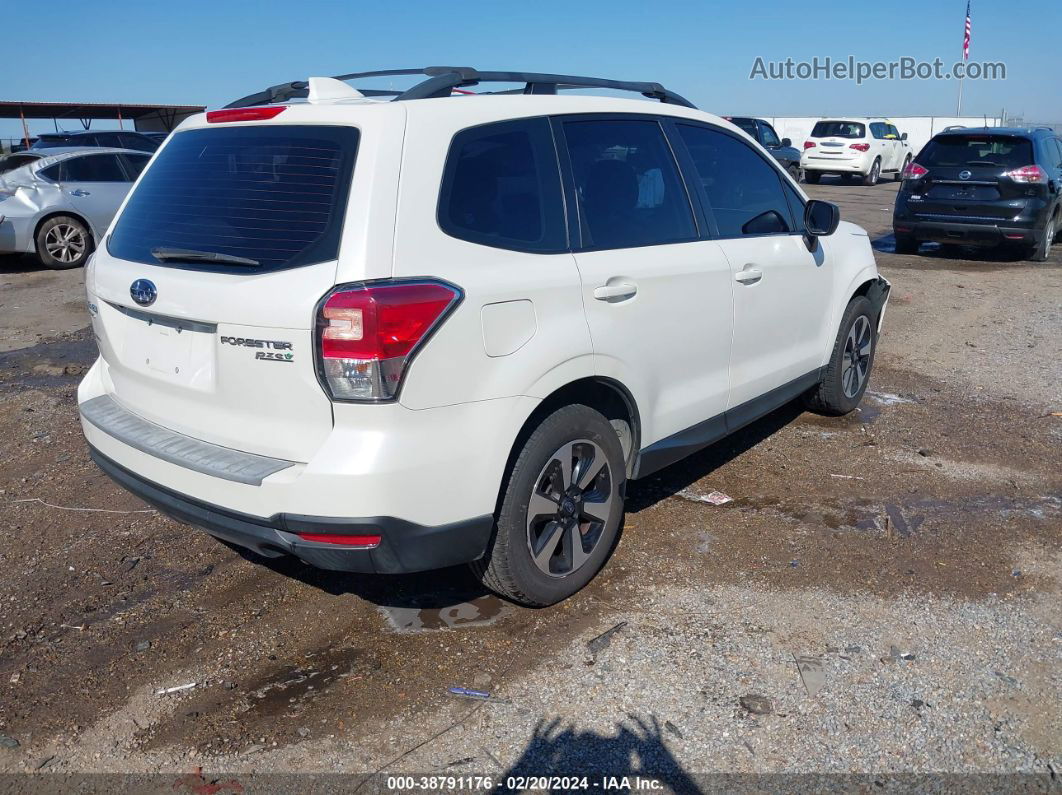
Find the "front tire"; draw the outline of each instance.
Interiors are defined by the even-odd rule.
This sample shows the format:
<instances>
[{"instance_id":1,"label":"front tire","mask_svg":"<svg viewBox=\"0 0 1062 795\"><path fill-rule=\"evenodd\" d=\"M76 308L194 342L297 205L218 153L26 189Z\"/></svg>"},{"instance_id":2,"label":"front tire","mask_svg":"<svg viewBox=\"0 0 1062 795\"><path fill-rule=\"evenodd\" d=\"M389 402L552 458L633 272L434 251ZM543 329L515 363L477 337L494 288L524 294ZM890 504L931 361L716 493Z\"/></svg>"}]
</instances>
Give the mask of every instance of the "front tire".
<instances>
[{"instance_id":1,"label":"front tire","mask_svg":"<svg viewBox=\"0 0 1062 795\"><path fill-rule=\"evenodd\" d=\"M894 181L902 181L903 177L903 174L912 161L912 155L907 155L902 166L900 170L894 174Z\"/></svg>"},{"instance_id":2,"label":"front tire","mask_svg":"<svg viewBox=\"0 0 1062 795\"><path fill-rule=\"evenodd\" d=\"M36 252L40 261L45 267L57 270L70 269L82 266L90 255L93 247L92 237L86 225L80 219L70 216L55 216L44 222L38 231L36 238Z\"/></svg>"},{"instance_id":3,"label":"front tire","mask_svg":"<svg viewBox=\"0 0 1062 795\"><path fill-rule=\"evenodd\" d=\"M524 442L509 473L497 518L495 534L484 558L471 564L473 572L487 588L519 604L538 607L554 604L576 593L596 575L610 555L616 541L624 511L625 459L617 432L603 415L585 405L568 405L547 416Z\"/></svg>"},{"instance_id":4,"label":"front tire","mask_svg":"<svg viewBox=\"0 0 1062 795\"><path fill-rule=\"evenodd\" d=\"M841 321L837 337L822 381L805 396L805 402L808 408L817 413L838 416L850 413L858 406L867 387L876 351L877 333L876 329L877 319L870 301L862 296L857 296L848 305Z\"/></svg>"}]
</instances>

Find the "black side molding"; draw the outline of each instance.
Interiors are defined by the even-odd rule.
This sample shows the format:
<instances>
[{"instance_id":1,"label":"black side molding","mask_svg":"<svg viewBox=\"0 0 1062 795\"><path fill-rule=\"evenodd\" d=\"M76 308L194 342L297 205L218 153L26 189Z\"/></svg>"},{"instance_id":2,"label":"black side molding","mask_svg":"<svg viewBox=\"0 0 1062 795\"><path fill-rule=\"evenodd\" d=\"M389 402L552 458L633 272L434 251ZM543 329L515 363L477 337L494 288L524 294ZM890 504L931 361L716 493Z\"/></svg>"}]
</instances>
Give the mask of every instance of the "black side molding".
<instances>
[{"instance_id":1,"label":"black side molding","mask_svg":"<svg viewBox=\"0 0 1062 795\"><path fill-rule=\"evenodd\" d=\"M820 382L823 376L823 368L818 368L771 391L683 431L678 432L639 451L631 480L642 478L662 469L714 443L771 412L803 394Z\"/></svg>"}]
</instances>

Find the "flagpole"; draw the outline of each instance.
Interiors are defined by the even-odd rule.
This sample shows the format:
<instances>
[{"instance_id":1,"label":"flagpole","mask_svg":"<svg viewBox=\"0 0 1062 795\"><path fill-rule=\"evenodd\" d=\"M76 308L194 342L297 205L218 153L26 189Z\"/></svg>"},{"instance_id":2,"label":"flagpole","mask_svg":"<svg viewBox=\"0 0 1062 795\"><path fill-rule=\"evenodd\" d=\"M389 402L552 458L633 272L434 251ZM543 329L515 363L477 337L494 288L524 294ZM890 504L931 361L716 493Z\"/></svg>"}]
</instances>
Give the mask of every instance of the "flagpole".
<instances>
[{"instance_id":1,"label":"flagpole","mask_svg":"<svg viewBox=\"0 0 1062 795\"><path fill-rule=\"evenodd\" d=\"M964 67L968 59L971 28L971 5L970 0L968 0L964 25L964 37L962 50ZM963 91L963 87L965 76L965 67L959 79L958 94L956 116L961 118L961 112Z\"/></svg>"}]
</instances>

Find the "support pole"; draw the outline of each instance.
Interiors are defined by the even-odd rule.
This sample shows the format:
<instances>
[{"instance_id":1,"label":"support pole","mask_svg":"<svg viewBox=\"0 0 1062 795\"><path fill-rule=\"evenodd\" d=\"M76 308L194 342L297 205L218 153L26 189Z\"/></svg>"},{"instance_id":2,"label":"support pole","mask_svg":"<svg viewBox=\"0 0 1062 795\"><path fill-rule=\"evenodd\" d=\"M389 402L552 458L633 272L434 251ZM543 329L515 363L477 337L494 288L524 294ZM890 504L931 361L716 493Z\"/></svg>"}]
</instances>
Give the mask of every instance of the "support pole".
<instances>
[{"instance_id":1,"label":"support pole","mask_svg":"<svg viewBox=\"0 0 1062 795\"><path fill-rule=\"evenodd\" d=\"M20 113L20 117L22 124L24 136L24 143L27 150L29 149L30 145L29 135L27 123L24 114L22 106L20 104L19 109Z\"/></svg>"}]
</instances>

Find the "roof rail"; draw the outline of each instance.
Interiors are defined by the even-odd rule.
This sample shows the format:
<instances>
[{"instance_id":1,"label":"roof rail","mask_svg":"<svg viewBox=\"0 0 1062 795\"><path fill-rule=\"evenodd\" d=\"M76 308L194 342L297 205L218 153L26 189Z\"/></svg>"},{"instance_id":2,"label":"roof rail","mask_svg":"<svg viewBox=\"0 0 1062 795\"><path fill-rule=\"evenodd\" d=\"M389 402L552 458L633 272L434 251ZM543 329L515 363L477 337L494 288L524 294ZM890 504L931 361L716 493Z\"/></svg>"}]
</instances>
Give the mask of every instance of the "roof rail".
<instances>
[{"instance_id":1,"label":"roof rail","mask_svg":"<svg viewBox=\"0 0 1062 795\"><path fill-rule=\"evenodd\" d=\"M383 70L352 73L333 77L343 81L385 76L423 75L427 78L405 91L359 89L364 96L392 96L396 101L450 96L453 90L490 82L499 83L524 82L523 90L497 92L497 93L556 94L558 90L577 88L600 88L635 92L661 102L695 108L692 103L658 83L623 81L600 78L525 72L483 72L467 67L436 66L423 68ZM308 81L293 81L274 86L229 103L225 108L236 108L284 102L294 98L306 97L308 93Z\"/></svg>"}]
</instances>

